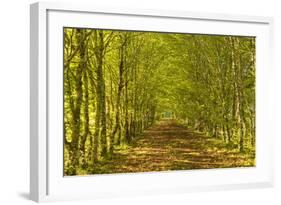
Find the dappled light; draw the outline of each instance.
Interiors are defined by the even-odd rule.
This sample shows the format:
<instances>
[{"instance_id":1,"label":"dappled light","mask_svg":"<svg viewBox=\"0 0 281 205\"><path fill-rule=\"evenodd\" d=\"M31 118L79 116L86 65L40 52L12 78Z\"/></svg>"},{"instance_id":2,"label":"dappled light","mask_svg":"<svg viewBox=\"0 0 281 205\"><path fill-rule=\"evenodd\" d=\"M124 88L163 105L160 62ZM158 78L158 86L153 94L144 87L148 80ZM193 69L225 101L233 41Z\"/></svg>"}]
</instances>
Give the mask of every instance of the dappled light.
<instances>
[{"instance_id":1,"label":"dappled light","mask_svg":"<svg viewBox=\"0 0 281 205\"><path fill-rule=\"evenodd\" d=\"M64 28L64 175L80 175L181 170L240 167L255 167L255 37L167 33L126 31L72 28Z\"/></svg>"},{"instance_id":2,"label":"dappled light","mask_svg":"<svg viewBox=\"0 0 281 205\"><path fill-rule=\"evenodd\" d=\"M93 173L113 173L136 172L145 172L158 171L199 169L216 168L241 167L254 166L254 153L248 154L247 155L239 153L239 149L225 149L224 143L218 139L209 138L205 136L201 136L191 131L187 131L183 126L179 126L175 121L161 121L150 128L144 134L135 139L131 146L125 149L116 150L114 156L111 160L97 164L91 171Z\"/></svg>"}]
</instances>

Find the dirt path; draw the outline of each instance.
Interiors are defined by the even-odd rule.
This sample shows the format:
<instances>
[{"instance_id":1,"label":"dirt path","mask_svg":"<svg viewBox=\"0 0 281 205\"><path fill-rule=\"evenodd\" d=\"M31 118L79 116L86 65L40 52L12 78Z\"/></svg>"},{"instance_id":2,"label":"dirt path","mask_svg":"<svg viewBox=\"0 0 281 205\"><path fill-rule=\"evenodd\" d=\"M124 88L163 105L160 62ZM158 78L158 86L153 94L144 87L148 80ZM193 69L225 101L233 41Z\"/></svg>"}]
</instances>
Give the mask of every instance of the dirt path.
<instances>
[{"instance_id":1,"label":"dirt path","mask_svg":"<svg viewBox=\"0 0 281 205\"><path fill-rule=\"evenodd\" d=\"M169 170L204 169L209 168L238 167L254 166L254 156L247 155L238 153L237 150L226 148L226 146L221 140L207 137L201 134L190 131L177 124L173 121L161 121L146 131L145 131L143 135L134 140L134 142L126 149L115 150L115 153L112 159L101 162L91 171L92 174L101 173L115 173L138 172L143 172Z\"/></svg>"}]
</instances>

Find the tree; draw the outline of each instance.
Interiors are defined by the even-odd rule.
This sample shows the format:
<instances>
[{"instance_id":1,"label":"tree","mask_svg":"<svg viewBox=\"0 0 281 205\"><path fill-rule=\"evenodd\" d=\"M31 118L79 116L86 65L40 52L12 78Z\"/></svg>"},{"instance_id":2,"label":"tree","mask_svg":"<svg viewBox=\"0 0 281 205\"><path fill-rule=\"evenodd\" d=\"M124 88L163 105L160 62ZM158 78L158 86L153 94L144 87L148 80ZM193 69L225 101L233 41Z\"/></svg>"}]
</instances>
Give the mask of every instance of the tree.
<instances>
[{"instance_id":1,"label":"tree","mask_svg":"<svg viewBox=\"0 0 281 205\"><path fill-rule=\"evenodd\" d=\"M145 32L118 31L91 29L64 28L64 160L65 164L64 173L68 175L76 175L82 173L91 173L97 167L105 161L111 159L118 150L125 149L147 129L163 116L163 113L171 113L176 121L191 129L220 140L227 146L232 146L242 153L255 150L255 39L251 37L223 36Z\"/></svg>"}]
</instances>

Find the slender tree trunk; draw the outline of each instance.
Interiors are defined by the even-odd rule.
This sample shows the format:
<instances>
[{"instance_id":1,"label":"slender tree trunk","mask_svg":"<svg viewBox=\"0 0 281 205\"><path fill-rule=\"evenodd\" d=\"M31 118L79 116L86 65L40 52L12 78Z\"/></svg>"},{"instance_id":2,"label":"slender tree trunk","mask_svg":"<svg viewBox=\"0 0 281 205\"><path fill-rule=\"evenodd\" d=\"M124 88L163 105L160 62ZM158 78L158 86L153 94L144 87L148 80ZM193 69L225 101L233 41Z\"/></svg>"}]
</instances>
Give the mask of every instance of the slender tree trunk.
<instances>
[{"instance_id":1,"label":"slender tree trunk","mask_svg":"<svg viewBox=\"0 0 281 205\"><path fill-rule=\"evenodd\" d=\"M124 85L123 72L124 74L124 49L125 43L122 43L119 53L120 60L119 65L119 79L117 93L116 106L115 125L115 126L111 134L115 144L120 145L121 143L121 138L120 113L121 101L121 97Z\"/></svg>"},{"instance_id":2,"label":"slender tree trunk","mask_svg":"<svg viewBox=\"0 0 281 205\"><path fill-rule=\"evenodd\" d=\"M89 95L88 76L85 68L84 73L84 78L83 76L84 82L84 96L85 100L84 105L84 132L82 136L81 137L80 147L81 157L81 164L83 168L86 168L87 165L86 154L85 144L88 136L89 134Z\"/></svg>"},{"instance_id":3,"label":"slender tree trunk","mask_svg":"<svg viewBox=\"0 0 281 205\"><path fill-rule=\"evenodd\" d=\"M106 147L106 112L105 91L105 84L103 72L103 58L104 48L103 31L96 31L97 33L97 41L96 55L97 65L96 70L97 82L96 91L97 95L96 102L97 106L96 115L96 131L95 135L99 145L98 152L98 157L105 157L107 148Z\"/></svg>"},{"instance_id":4,"label":"slender tree trunk","mask_svg":"<svg viewBox=\"0 0 281 205\"><path fill-rule=\"evenodd\" d=\"M234 54L235 60L234 79L236 83L235 85L236 91L236 100L237 98L236 105L236 114L238 119L237 120L239 139L239 151L242 152L244 151L244 134L245 136L244 127L244 105L243 92L243 88L242 69L240 59L240 55L241 55L238 50L239 42L238 38L234 37L233 36Z\"/></svg>"},{"instance_id":5,"label":"slender tree trunk","mask_svg":"<svg viewBox=\"0 0 281 205\"><path fill-rule=\"evenodd\" d=\"M89 133L90 135L90 155L89 153L90 158L90 162L92 165L96 162L98 161L98 149L99 131L99 122L100 124L99 116L97 116L97 112L95 112L95 118L94 133ZM97 86L95 80L94 82L94 77L93 70L96 68L92 67L87 70L90 82L92 92L90 93L92 94L91 96L92 106L93 110L97 111L99 108L98 109L97 98L96 94L97 92Z\"/></svg>"},{"instance_id":6,"label":"slender tree trunk","mask_svg":"<svg viewBox=\"0 0 281 205\"><path fill-rule=\"evenodd\" d=\"M113 130L114 129L114 125L113 121L114 122L113 118L115 118L115 117L114 113L115 114L113 98L113 83L111 79L110 88L110 92L109 101L111 102L108 102L108 114L109 112L108 116L110 116L111 121L111 125L109 130ZM107 140L107 152L108 158L111 158L113 154L114 137L114 135L113 137L111 132L109 135L108 133ZM113 114L111 116L111 110Z\"/></svg>"},{"instance_id":7,"label":"slender tree trunk","mask_svg":"<svg viewBox=\"0 0 281 205\"><path fill-rule=\"evenodd\" d=\"M70 146L70 159L72 166L70 176L71 174L75 175L79 164L79 159L80 155L79 150L80 126L80 117L82 100L83 94L82 85L82 81L83 71L86 65L85 57L85 41L80 40L85 38L84 37L85 33L82 30L78 29L77 32L77 42L80 42L79 47L79 51L80 59L79 64L76 70L75 89L75 106L72 115L72 128L73 126L72 135L72 140Z\"/></svg>"},{"instance_id":8,"label":"slender tree trunk","mask_svg":"<svg viewBox=\"0 0 281 205\"><path fill-rule=\"evenodd\" d=\"M129 113L128 111L129 107L128 90L128 67L125 73L125 129L124 127L125 131L125 143L130 143L131 139L130 141L129 130Z\"/></svg>"},{"instance_id":9,"label":"slender tree trunk","mask_svg":"<svg viewBox=\"0 0 281 205\"><path fill-rule=\"evenodd\" d=\"M110 99L111 98L107 97L107 104L106 102L107 110L106 116L107 120L107 128L108 130L112 130L112 125L111 108L111 104ZM112 155L113 151L113 147L111 135L109 134L107 134L106 141L106 145L107 151L106 149L107 154L107 158L110 159Z\"/></svg>"}]
</instances>

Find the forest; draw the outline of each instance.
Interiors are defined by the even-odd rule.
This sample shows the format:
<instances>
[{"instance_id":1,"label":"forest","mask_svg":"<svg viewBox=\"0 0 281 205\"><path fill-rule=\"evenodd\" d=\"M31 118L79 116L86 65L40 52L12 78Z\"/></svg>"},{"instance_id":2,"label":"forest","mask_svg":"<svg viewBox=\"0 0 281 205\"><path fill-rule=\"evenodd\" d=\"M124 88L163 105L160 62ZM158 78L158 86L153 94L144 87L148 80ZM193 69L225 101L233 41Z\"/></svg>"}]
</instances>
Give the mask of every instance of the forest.
<instances>
[{"instance_id":1,"label":"forest","mask_svg":"<svg viewBox=\"0 0 281 205\"><path fill-rule=\"evenodd\" d=\"M146 32L75 28L64 28L63 32L64 52L64 62L63 66L64 78L64 176L115 173L142 172L197 169L239 167L255 167L255 37L172 33Z\"/></svg>"}]
</instances>

